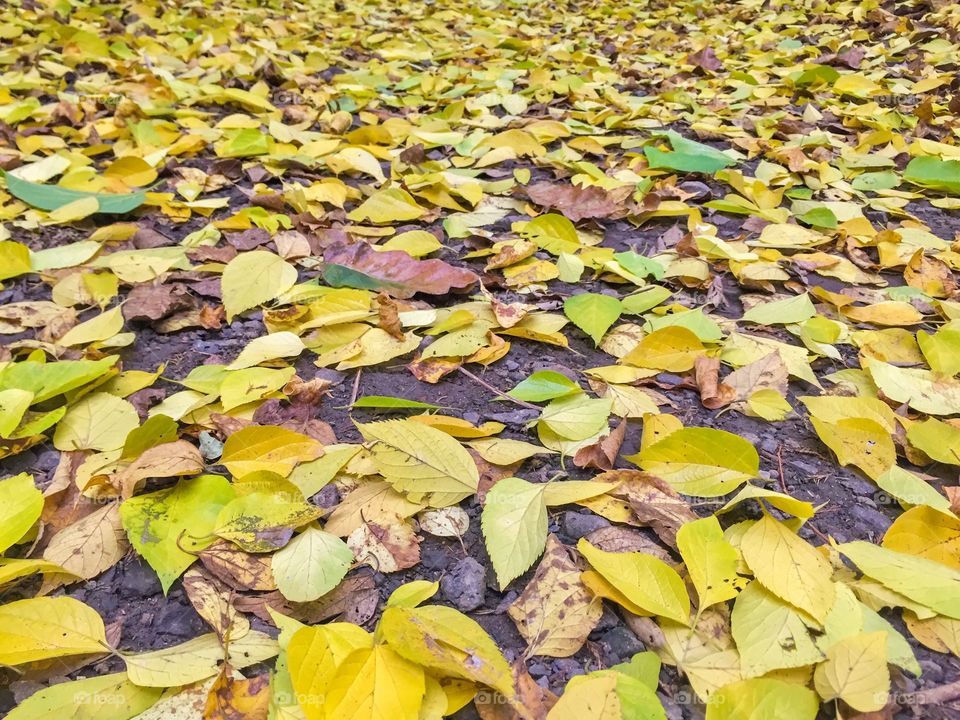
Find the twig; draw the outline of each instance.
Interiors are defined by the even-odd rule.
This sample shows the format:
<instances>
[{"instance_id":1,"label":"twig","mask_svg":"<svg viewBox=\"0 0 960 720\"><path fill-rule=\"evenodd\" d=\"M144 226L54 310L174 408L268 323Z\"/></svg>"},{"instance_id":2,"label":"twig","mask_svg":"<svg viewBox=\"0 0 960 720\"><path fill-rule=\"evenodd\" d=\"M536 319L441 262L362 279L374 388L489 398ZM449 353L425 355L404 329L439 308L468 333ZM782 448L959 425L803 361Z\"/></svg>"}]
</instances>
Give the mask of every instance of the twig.
<instances>
[{"instance_id":1,"label":"twig","mask_svg":"<svg viewBox=\"0 0 960 720\"><path fill-rule=\"evenodd\" d=\"M357 399L362 371L362 367L357 369L350 399L349 406L353 405Z\"/></svg>"},{"instance_id":2,"label":"twig","mask_svg":"<svg viewBox=\"0 0 960 720\"><path fill-rule=\"evenodd\" d=\"M460 367L459 371L475 382L504 399L523 407L535 410L539 412L541 408L533 404L510 396L494 387L471 372L464 367Z\"/></svg>"},{"instance_id":3,"label":"twig","mask_svg":"<svg viewBox=\"0 0 960 720\"><path fill-rule=\"evenodd\" d=\"M779 479L779 483L784 493L789 495L788 487L784 475L784 467L782 454L783 444L779 443L777 447L776 456L778 464Z\"/></svg>"}]
</instances>

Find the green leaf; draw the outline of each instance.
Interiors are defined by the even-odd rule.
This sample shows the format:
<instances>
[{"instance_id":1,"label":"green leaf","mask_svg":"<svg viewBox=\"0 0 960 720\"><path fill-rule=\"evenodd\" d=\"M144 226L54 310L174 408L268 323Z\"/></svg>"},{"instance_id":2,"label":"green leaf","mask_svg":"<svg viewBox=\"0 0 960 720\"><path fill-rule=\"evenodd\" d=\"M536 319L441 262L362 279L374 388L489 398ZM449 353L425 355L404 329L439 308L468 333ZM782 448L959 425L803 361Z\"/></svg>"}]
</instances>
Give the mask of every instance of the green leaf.
<instances>
[{"instance_id":1,"label":"green leaf","mask_svg":"<svg viewBox=\"0 0 960 720\"><path fill-rule=\"evenodd\" d=\"M96 361L84 360L62 360L51 363L41 363L30 360L7 365L0 373L0 389L15 388L29 391L34 394L33 403L41 402L78 388L102 376L118 361L118 356L111 355Z\"/></svg>"},{"instance_id":2,"label":"green leaf","mask_svg":"<svg viewBox=\"0 0 960 720\"><path fill-rule=\"evenodd\" d=\"M613 257L620 265L631 273L642 278L649 276L657 280L662 279L665 275L666 270L660 262L632 251L616 252Z\"/></svg>"},{"instance_id":3,"label":"green leaf","mask_svg":"<svg viewBox=\"0 0 960 720\"><path fill-rule=\"evenodd\" d=\"M547 484L534 484L515 477L500 479L487 494L481 518L481 525L488 553L502 591L514 579L530 568L543 552L547 537L547 509L543 494Z\"/></svg>"},{"instance_id":4,"label":"green leaf","mask_svg":"<svg viewBox=\"0 0 960 720\"><path fill-rule=\"evenodd\" d=\"M623 312L628 314L637 315L644 313L660 304L671 296L672 292L666 288L656 285L648 285L637 292L621 299L621 303Z\"/></svg>"},{"instance_id":5,"label":"green leaf","mask_svg":"<svg viewBox=\"0 0 960 720\"><path fill-rule=\"evenodd\" d=\"M130 498L121 505L120 512L122 523L131 543L157 573L165 594L179 576L196 560L196 556L183 549L194 551L205 548L213 539L212 535L220 509L233 499L234 489L225 477L211 475L204 475L194 479L181 481L173 487Z\"/></svg>"},{"instance_id":6,"label":"green leaf","mask_svg":"<svg viewBox=\"0 0 960 720\"><path fill-rule=\"evenodd\" d=\"M661 151L652 145L646 145L643 149L650 167L654 169L665 169L686 172L694 172L712 174L725 167L734 165L738 162L724 153L713 148L695 141L689 140L671 129L657 135L667 138L672 148L672 152Z\"/></svg>"},{"instance_id":7,"label":"green leaf","mask_svg":"<svg viewBox=\"0 0 960 720\"><path fill-rule=\"evenodd\" d=\"M903 180L925 188L942 191L960 196L960 160L944 160L934 157L914 157L903 172Z\"/></svg>"},{"instance_id":8,"label":"green leaf","mask_svg":"<svg viewBox=\"0 0 960 720\"><path fill-rule=\"evenodd\" d=\"M19 199L35 207L48 211L53 211L72 202L86 198L93 197L99 201L99 213L110 214L124 214L132 211L145 202L146 195L143 191L125 194L113 194L86 192L67 189L58 186L31 182L21 179L6 171L4 175L9 192Z\"/></svg>"},{"instance_id":9,"label":"green leaf","mask_svg":"<svg viewBox=\"0 0 960 720\"><path fill-rule=\"evenodd\" d=\"M619 299L608 295L592 293L583 293L567 298L564 304L564 313L574 324L589 335L598 346L606 331L619 319L622 312L622 306Z\"/></svg>"},{"instance_id":10,"label":"green leaf","mask_svg":"<svg viewBox=\"0 0 960 720\"><path fill-rule=\"evenodd\" d=\"M354 556L349 547L338 537L313 527L309 527L273 555L271 566L278 590L288 600L295 602L308 602L316 600L335 588L343 578L353 562Z\"/></svg>"},{"instance_id":11,"label":"green leaf","mask_svg":"<svg viewBox=\"0 0 960 720\"><path fill-rule=\"evenodd\" d=\"M545 370L535 372L508 391L507 395L516 399L532 402L538 402L550 400L581 392L580 386L575 382L559 372Z\"/></svg>"},{"instance_id":12,"label":"green leaf","mask_svg":"<svg viewBox=\"0 0 960 720\"><path fill-rule=\"evenodd\" d=\"M550 402L542 411L539 422L555 434L564 439L574 441L587 439L601 431L607 426L607 420L611 411L612 401L610 397L595 399L583 394L577 394L558 398Z\"/></svg>"},{"instance_id":13,"label":"green leaf","mask_svg":"<svg viewBox=\"0 0 960 720\"><path fill-rule=\"evenodd\" d=\"M402 409L417 409L438 410L444 407L428 403L390 396L370 395L358 399L349 407L356 408Z\"/></svg>"}]
</instances>

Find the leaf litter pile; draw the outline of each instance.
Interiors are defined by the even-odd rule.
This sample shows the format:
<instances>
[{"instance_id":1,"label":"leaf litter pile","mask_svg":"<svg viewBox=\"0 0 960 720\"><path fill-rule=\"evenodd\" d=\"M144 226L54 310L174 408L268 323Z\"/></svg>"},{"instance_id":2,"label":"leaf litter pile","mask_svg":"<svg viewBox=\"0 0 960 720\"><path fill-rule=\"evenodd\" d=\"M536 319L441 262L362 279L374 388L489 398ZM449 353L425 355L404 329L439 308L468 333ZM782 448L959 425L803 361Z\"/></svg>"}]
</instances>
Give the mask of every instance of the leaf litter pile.
<instances>
[{"instance_id":1,"label":"leaf litter pile","mask_svg":"<svg viewBox=\"0 0 960 720\"><path fill-rule=\"evenodd\" d=\"M431 2L12 0L0 10L0 572L0 704L13 720L169 718L578 720L957 717L960 692L960 156L959 5L933 2Z\"/></svg>"}]
</instances>

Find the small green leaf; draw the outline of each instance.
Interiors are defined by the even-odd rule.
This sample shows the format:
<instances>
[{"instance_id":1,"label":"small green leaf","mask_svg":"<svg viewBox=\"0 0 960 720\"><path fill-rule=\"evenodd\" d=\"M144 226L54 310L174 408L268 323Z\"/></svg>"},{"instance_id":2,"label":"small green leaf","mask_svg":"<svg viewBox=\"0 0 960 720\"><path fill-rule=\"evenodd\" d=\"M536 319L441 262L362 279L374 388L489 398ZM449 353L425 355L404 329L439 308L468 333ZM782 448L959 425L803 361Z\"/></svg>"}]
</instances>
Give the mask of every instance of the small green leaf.
<instances>
[{"instance_id":1,"label":"small green leaf","mask_svg":"<svg viewBox=\"0 0 960 720\"><path fill-rule=\"evenodd\" d=\"M738 162L724 153L701 143L687 139L675 132L668 130L660 135L667 138L673 150L672 152L666 152L658 149L652 145L647 145L643 149L651 169L665 169L686 172L694 172L712 174L725 167L734 165Z\"/></svg>"},{"instance_id":2,"label":"small green leaf","mask_svg":"<svg viewBox=\"0 0 960 720\"><path fill-rule=\"evenodd\" d=\"M564 304L564 312L570 320L593 339L595 344L599 344L605 333L619 318L622 312L622 306L620 300L611 296L593 293L584 293L568 298Z\"/></svg>"},{"instance_id":3,"label":"small green leaf","mask_svg":"<svg viewBox=\"0 0 960 720\"><path fill-rule=\"evenodd\" d=\"M510 390L507 395L516 399L532 402L539 402L551 400L581 391L580 386L559 372L545 370L533 373Z\"/></svg>"},{"instance_id":4,"label":"small green leaf","mask_svg":"<svg viewBox=\"0 0 960 720\"><path fill-rule=\"evenodd\" d=\"M350 406L354 408L400 409L416 409L437 410L442 409L442 406L392 396L370 395L358 399Z\"/></svg>"}]
</instances>

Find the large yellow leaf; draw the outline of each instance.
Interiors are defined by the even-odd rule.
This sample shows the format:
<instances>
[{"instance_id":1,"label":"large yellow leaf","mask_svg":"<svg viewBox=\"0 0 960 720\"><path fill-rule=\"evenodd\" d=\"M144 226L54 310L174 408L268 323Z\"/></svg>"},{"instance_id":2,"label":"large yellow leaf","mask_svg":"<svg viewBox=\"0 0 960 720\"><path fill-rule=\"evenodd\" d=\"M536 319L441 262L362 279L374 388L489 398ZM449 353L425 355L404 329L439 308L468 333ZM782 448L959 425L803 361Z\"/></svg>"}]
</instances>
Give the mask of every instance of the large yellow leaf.
<instances>
[{"instance_id":1,"label":"large yellow leaf","mask_svg":"<svg viewBox=\"0 0 960 720\"><path fill-rule=\"evenodd\" d=\"M534 484L515 477L500 479L487 494L481 520L481 524L487 550L502 590L514 579L531 567L543 551L547 537L547 512L544 497L545 484Z\"/></svg>"},{"instance_id":2,"label":"large yellow leaf","mask_svg":"<svg viewBox=\"0 0 960 720\"><path fill-rule=\"evenodd\" d=\"M272 252L257 250L242 253L229 262L225 268L221 280L222 296L228 322L240 313L274 299L292 287L297 281L297 269Z\"/></svg>"},{"instance_id":3,"label":"large yellow leaf","mask_svg":"<svg viewBox=\"0 0 960 720\"><path fill-rule=\"evenodd\" d=\"M372 647L372 636L360 627L347 623L331 623L320 626L304 627L296 631L290 639L286 649L287 660L291 681L301 707L308 720L324 720L325 694L338 666L355 650Z\"/></svg>"},{"instance_id":4,"label":"large yellow leaf","mask_svg":"<svg viewBox=\"0 0 960 720\"><path fill-rule=\"evenodd\" d=\"M678 492L690 495L709 496L724 495L755 476L759 470L759 457L754 446L740 436L725 431L709 428L683 428L671 433L656 443L642 449L638 455L626 457L646 471L653 473L667 482Z\"/></svg>"},{"instance_id":5,"label":"large yellow leaf","mask_svg":"<svg viewBox=\"0 0 960 720\"><path fill-rule=\"evenodd\" d=\"M838 546L838 550L847 557L867 576L879 582L889 589L942 615L955 619L960 619L960 571L929 559L892 550L863 541L853 541Z\"/></svg>"},{"instance_id":6,"label":"large yellow leaf","mask_svg":"<svg viewBox=\"0 0 960 720\"><path fill-rule=\"evenodd\" d=\"M864 358L863 365L870 375L873 381L886 397L898 403L905 403L915 410L934 415L950 415L960 413L960 382L955 378L937 375L931 371L919 368L902 368L877 360Z\"/></svg>"},{"instance_id":7,"label":"large yellow leaf","mask_svg":"<svg viewBox=\"0 0 960 720\"><path fill-rule=\"evenodd\" d=\"M140 713L150 707L160 698L162 690L158 688L142 688L131 683L124 672L58 683L42 689L23 701L6 716L7 720L48 720L53 717L74 720L115 720L120 717L129 718Z\"/></svg>"},{"instance_id":8,"label":"large yellow leaf","mask_svg":"<svg viewBox=\"0 0 960 720\"><path fill-rule=\"evenodd\" d=\"M766 514L741 537L740 549L744 559L756 578L769 590L787 602L807 612L819 621L823 621L833 604L835 595L831 566L824 556L799 537L784 524Z\"/></svg>"},{"instance_id":9,"label":"large yellow leaf","mask_svg":"<svg viewBox=\"0 0 960 720\"><path fill-rule=\"evenodd\" d=\"M778 669L801 667L818 662L824 657L814 641L814 632L819 633L819 628L808 623L801 613L768 591L759 582L754 581L747 586L736 599L731 616L731 632L741 657L742 669L744 677L756 677Z\"/></svg>"},{"instance_id":10,"label":"large yellow leaf","mask_svg":"<svg viewBox=\"0 0 960 720\"><path fill-rule=\"evenodd\" d=\"M127 436L133 429L139 426L139 417L135 408L128 401L105 392L98 392L86 396L70 407L58 425L54 437L54 446L60 450L116 450L122 447Z\"/></svg>"},{"instance_id":11,"label":"large yellow leaf","mask_svg":"<svg viewBox=\"0 0 960 720\"><path fill-rule=\"evenodd\" d=\"M230 435L226 441L220 461L234 477L242 477L253 472L265 470L287 477L298 463L314 460L323 454L323 447L319 442L305 435L277 426L248 426Z\"/></svg>"},{"instance_id":12,"label":"large yellow leaf","mask_svg":"<svg viewBox=\"0 0 960 720\"><path fill-rule=\"evenodd\" d=\"M432 605L413 608L390 606L384 611L379 627L380 632L394 650L410 661L436 671L438 675L462 678L487 685L509 698L515 695L512 673L509 665L493 640L476 622L452 608Z\"/></svg>"},{"instance_id":13,"label":"large yellow leaf","mask_svg":"<svg viewBox=\"0 0 960 720\"><path fill-rule=\"evenodd\" d=\"M773 678L754 678L735 682L725 686L712 695L707 705L706 720L815 720L819 710L819 703L814 692L801 685Z\"/></svg>"},{"instance_id":14,"label":"large yellow leaf","mask_svg":"<svg viewBox=\"0 0 960 720\"><path fill-rule=\"evenodd\" d=\"M745 581L736 572L738 565L738 555L736 549L724 538L722 529L716 518L712 516L684 524L676 533L677 546L699 598L698 609L701 612L707 607L736 597Z\"/></svg>"},{"instance_id":15,"label":"large yellow leaf","mask_svg":"<svg viewBox=\"0 0 960 720\"><path fill-rule=\"evenodd\" d=\"M826 702L838 698L854 709L863 712L877 711L886 706L890 687L890 677L887 663L886 634L882 632L870 632L849 636L839 641L828 650L826 660L817 667L814 674L814 682L817 691Z\"/></svg>"},{"instance_id":16,"label":"large yellow leaf","mask_svg":"<svg viewBox=\"0 0 960 720\"><path fill-rule=\"evenodd\" d=\"M233 668L241 669L273 657L280 651L277 641L264 633L252 630L244 636L231 642L226 653L215 633L204 634L181 644L158 650L135 654L122 654L130 681L141 687L174 687L200 681L215 676L220 670L220 664L226 659Z\"/></svg>"},{"instance_id":17,"label":"large yellow leaf","mask_svg":"<svg viewBox=\"0 0 960 720\"><path fill-rule=\"evenodd\" d=\"M15 544L29 531L40 517L44 503L42 492L35 487L33 476L25 473L0 480L0 554Z\"/></svg>"},{"instance_id":18,"label":"large yellow leaf","mask_svg":"<svg viewBox=\"0 0 960 720\"><path fill-rule=\"evenodd\" d=\"M422 668L399 655L386 645L376 645L371 648L362 648L354 651L338 666L327 687L325 706L326 717L331 720L417 720L425 691L425 676Z\"/></svg>"},{"instance_id":19,"label":"large yellow leaf","mask_svg":"<svg viewBox=\"0 0 960 720\"><path fill-rule=\"evenodd\" d=\"M67 597L41 597L12 602L0 607L0 664L14 665L72 655L109 652L104 625L97 612L80 601Z\"/></svg>"},{"instance_id":20,"label":"large yellow leaf","mask_svg":"<svg viewBox=\"0 0 960 720\"><path fill-rule=\"evenodd\" d=\"M939 511L923 504L912 508L897 518L884 535L882 543L883 547L903 553L915 555L944 564L960 572L960 521L956 516Z\"/></svg>"},{"instance_id":21,"label":"large yellow leaf","mask_svg":"<svg viewBox=\"0 0 960 720\"><path fill-rule=\"evenodd\" d=\"M356 425L365 439L373 444L371 449L373 460L378 470L397 491L407 494L409 499L415 502L423 501L435 507L451 505L475 493L479 482L479 472L471 456L457 441L444 432L408 419L399 419Z\"/></svg>"},{"instance_id":22,"label":"large yellow leaf","mask_svg":"<svg viewBox=\"0 0 960 720\"><path fill-rule=\"evenodd\" d=\"M656 557L640 552L607 552L595 547L582 538L576 546L594 569L618 591L639 607L651 613L668 618L685 625L689 624L690 604L684 583L676 571Z\"/></svg>"}]
</instances>

